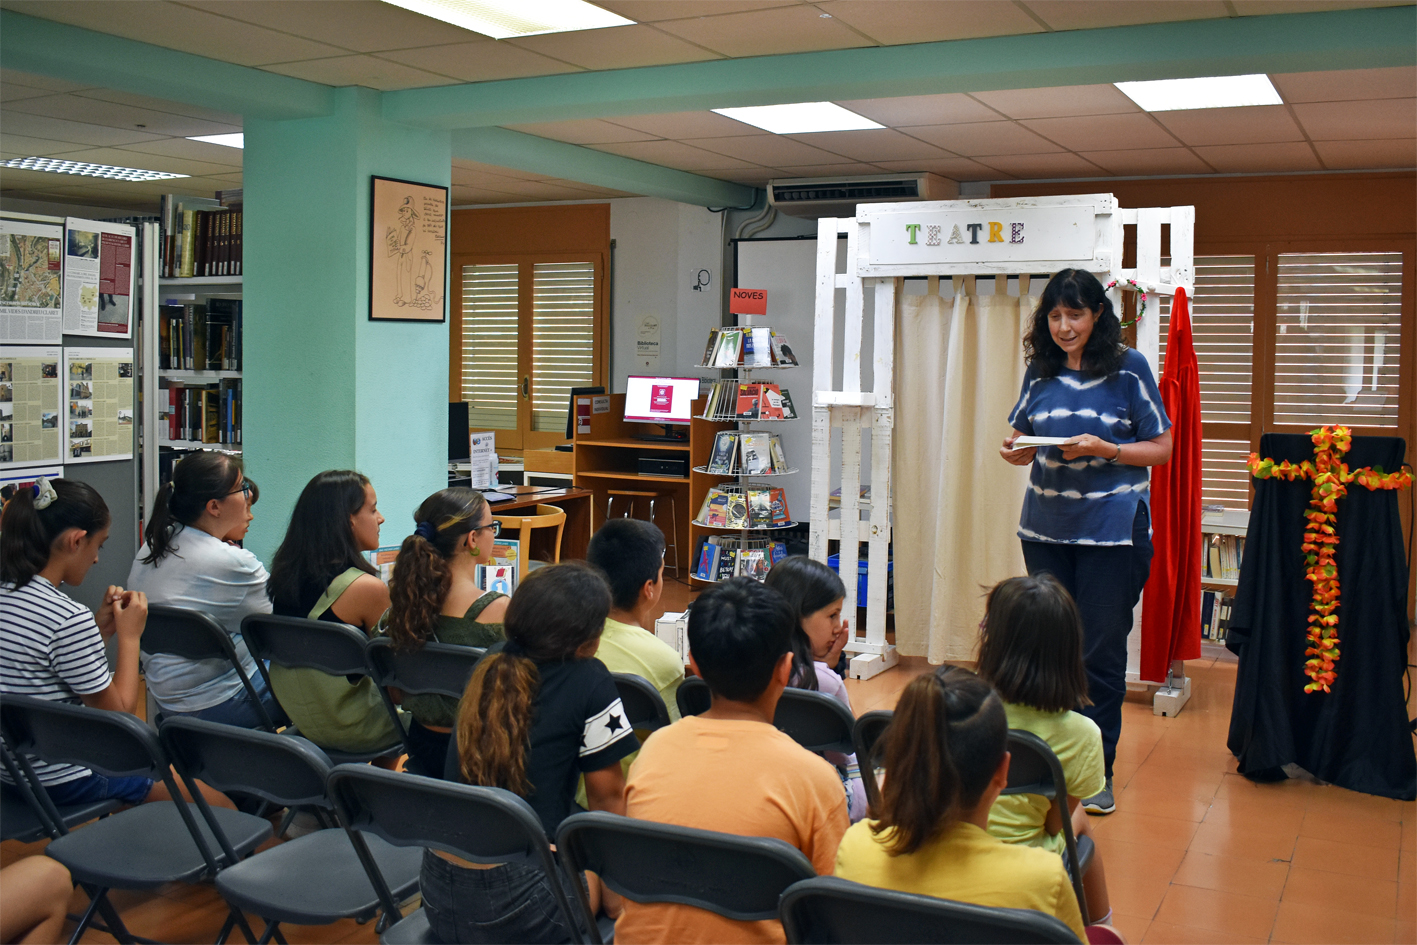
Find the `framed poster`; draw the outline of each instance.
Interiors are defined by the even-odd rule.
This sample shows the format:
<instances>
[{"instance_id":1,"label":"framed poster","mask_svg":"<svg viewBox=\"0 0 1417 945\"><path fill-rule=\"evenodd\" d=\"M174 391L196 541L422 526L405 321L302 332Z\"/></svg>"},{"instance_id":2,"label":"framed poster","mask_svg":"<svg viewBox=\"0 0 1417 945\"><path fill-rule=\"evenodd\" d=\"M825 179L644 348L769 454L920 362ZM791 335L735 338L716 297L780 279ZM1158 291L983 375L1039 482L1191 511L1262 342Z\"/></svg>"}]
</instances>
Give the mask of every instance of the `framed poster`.
<instances>
[{"instance_id":1,"label":"framed poster","mask_svg":"<svg viewBox=\"0 0 1417 945\"><path fill-rule=\"evenodd\" d=\"M0 220L0 343L37 344L60 344L62 340L62 269L64 230L61 226L14 220Z\"/></svg>"},{"instance_id":2,"label":"framed poster","mask_svg":"<svg viewBox=\"0 0 1417 945\"><path fill-rule=\"evenodd\" d=\"M373 176L371 180L371 240L369 318L373 320L444 322L447 317L446 283L449 191L447 187Z\"/></svg>"},{"instance_id":3,"label":"framed poster","mask_svg":"<svg viewBox=\"0 0 1417 945\"><path fill-rule=\"evenodd\" d=\"M63 379L68 410L64 451L64 464L131 459L134 453L135 408L133 348L97 347L91 348L65 347Z\"/></svg>"},{"instance_id":4,"label":"framed poster","mask_svg":"<svg viewBox=\"0 0 1417 945\"><path fill-rule=\"evenodd\" d=\"M131 338L135 258L135 228L127 225L70 218L66 219L63 304L63 333L121 338Z\"/></svg>"},{"instance_id":5,"label":"framed poster","mask_svg":"<svg viewBox=\"0 0 1417 945\"><path fill-rule=\"evenodd\" d=\"M58 346L0 346L0 472L19 466L51 465L61 463L64 393L60 373L63 349Z\"/></svg>"}]
</instances>

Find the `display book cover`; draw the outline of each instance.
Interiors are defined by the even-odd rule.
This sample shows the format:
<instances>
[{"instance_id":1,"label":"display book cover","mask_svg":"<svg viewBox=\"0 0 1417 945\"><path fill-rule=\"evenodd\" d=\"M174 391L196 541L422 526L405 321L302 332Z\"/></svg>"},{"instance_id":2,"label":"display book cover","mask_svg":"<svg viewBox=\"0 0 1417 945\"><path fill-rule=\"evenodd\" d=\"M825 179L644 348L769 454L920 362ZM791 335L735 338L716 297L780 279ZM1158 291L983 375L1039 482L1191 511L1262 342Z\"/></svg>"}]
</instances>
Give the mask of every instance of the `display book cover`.
<instances>
[{"instance_id":1,"label":"display book cover","mask_svg":"<svg viewBox=\"0 0 1417 945\"><path fill-rule=\"evenodd\" d=\"M708 536L700 545L694 577L706 581L719 581L731 578L737 561L741 558L743 562L743 574L761 580L774 565L787 557L787 545L782 541L769 541L764 549L740 549L733 545L730 536Z\"/></svg>"},{"instance_id":2,"label":"display book cover","mask_svg":"<svg viewBox=\"0 0 1417 945\"><path fill-rule=\"evenodd\" d=\"M775 384L764 382L741 382L729 380L715 381L710 391L703 415L707 420L728 416L738 420L789 420L798 418L789 392Z\"/></svg>"},{"instance_id":3,"label":"display book cover","mask_svg":"<svg viewBox=\"0 0 1417 945\"><path fill-rule=\"evenodd\" d=\"M791 520L784 489L777 487L750 487L744 492L732 492L711 488L701 507L698 524L714 527L733 528L769 528L780 527L790 524Z\"/></svg>"},{"instance_id":4,"label":"display book cover","mask_svg":"<svg viewBox=\"0 0 1417 945\"><path fill-rule=\"evenodd\" d=\"M747 328L715 328L711 330L700 367L732 368L737 367L794 367L799 365L798 359L786 339L767 327Z\"/></svg>"},{"instance_id":5,"label":"display book cover","mask_svg":"<svg viewBox=\"0 0 1417 945\"><path fill-rule=\"evenodd\" d=\"M716 435L714 447L707 469L708 473L728 475L733 473L733 461L737 446L738 433L730 431L721 431Z\"/></svg>"}]
</instances>

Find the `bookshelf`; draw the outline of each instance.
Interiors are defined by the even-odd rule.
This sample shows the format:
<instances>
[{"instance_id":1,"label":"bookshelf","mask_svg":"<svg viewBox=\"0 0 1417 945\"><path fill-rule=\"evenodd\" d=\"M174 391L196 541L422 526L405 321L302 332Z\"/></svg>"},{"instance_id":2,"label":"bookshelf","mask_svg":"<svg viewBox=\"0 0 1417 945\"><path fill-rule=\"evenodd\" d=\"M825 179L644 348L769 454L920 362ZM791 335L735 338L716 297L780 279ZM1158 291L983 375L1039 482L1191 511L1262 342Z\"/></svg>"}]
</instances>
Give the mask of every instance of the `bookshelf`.
<instances>
[{"instance_id":1,"label":"bookshelf","mask_svg":"<svg viewBox=\"0 0 1417 945\"><path fill-rule=\"evenodd\" d=\"M1243 559L1244 541L1248 528L1249 511L1242 509L1225 509L1219 512L1205 512L1202 518L1202 602L1201 606L1202 640L1222 645L1228 625L1229 606L1239 582L1238 574ZM1217 615L1215 608L1221 609Z\"/></svg>"}]
</instances>

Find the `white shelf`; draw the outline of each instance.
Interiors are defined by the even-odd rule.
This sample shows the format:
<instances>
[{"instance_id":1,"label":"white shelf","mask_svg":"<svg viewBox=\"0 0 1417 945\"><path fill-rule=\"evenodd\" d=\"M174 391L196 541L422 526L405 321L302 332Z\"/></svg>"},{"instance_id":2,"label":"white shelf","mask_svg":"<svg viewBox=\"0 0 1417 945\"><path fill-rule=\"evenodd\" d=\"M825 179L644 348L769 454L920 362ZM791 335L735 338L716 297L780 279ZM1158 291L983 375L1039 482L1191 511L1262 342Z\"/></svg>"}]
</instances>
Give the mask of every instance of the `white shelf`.
<instances>
[{"instance_id":1,"label":"white shelf","mask_svg":"<svg viewBox=\"0 0 1417 945\"><path fill-rule=\"evenodd\" d=\"M172 440L165 438L159 438L158 443L159 447L188 450L210 449L233 453L240 453L242 447L238 444L210 443L194 440Z\"/></svg>"},{"instance_id":2,"label":"white shelf","mask_svg":"<svg viewBox=\"0 0 1417 945\"><path fill-rule=\"evenodd\" d=\"M218 370L199 370L159 369L159 377L170 380L187 380L199 382L210 382L229 379L238 380L242 378L242 371Z\"/></svg>"},{"instance_id":3,"label":"white shelf","mask_svg":"<svg viewBox=\"0 0 1417 945\"><path fill-rule=\"evenodd\" d=\"M1203 587L1225 587L1234 588L1238 587L1238 578L1214 578L1202 576L1201 583Z\"/></svg>"},{"instance_id":4,"label":"white shelf","mask_svg":"<svg viewBox=\"0 0 1417 945\"><path fill-rule=\"evenodd\" d=\"M172 278L158 278L158 284L159 288L167 287L171 288L217 286L241 286L243 282L243 275L219 276Z\"/></svg>"},{"instance_id":5,"label":"white shelf","mask_svg":"<svg viewBox=\"0 0 1417 945\"><path fill-rule=\"evenodd\" d=\"M700 363L694 367L703 370L731 370L746 371L769 370L781 370L797 368L801 365L795 364L742 364L725 365Z\"/></svg>"},{"instance_id":6,"label":"white shelf","mask_svg":"<svg viewBox=\"0 0 1417 945\"><path fill-rule=\"evenodd\" d=\"M800 418L796 417L768 418L740 418L735 415L727 416L699 416L694 418L712 422L745 424L790 422ZM750 430L742 430L739 432L753 432Z\"/></svg>"},{"instance_id":7,"label":"white shelf","mask_svg":"<svg viewBox=\"0 0 1417 945\"><path fill-rule=\"evenodd\" d=\"M801 471L797 468L791 468L777 472L748 474L736 469L728 473L712 471L706 466L693 467L693 471L703 474L733 478L747 477L756 479L790 475Z\"/></svg>"},{"instance_id":8,"label":"white shelf","mask_svg":"<svg viewBox=\"0 0 1417 945\"><path fill-rule=\"evenodd\" d=\"M733 532L779 531L792 529L797 527L801 524L795 521L774 525L762 525L745 527L739 526L713 525L697 520L693 520L692 524L705 528Z\"/></svg>"}]
</instances>

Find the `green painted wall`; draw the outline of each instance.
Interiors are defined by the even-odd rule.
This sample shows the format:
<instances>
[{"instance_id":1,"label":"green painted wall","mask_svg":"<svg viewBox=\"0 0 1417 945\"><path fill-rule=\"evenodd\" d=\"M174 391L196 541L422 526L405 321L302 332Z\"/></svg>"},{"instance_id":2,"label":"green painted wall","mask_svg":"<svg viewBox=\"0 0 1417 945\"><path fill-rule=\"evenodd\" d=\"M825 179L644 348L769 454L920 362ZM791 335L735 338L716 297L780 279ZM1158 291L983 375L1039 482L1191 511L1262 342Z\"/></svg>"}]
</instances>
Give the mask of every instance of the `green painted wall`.
<instances>
[{"instance_id":1,"label":"green painted wall","mask_svg":"<svg viewBox=\"0 0 1417 945\"><path fill-rule=\"evenodd\" d=\"M412 511L423 498L446 485L447 324L368 321L370 176L375 175L449 186L452 150L448 133L409 128L382 119L379 92L356 88L335 89L335 109L330 116L287 121L245 120L245 251L244 452L247 471L262 488L247 546L268 563L281 538L296 497L314 473L331 468L356 468L371 478L387 520L382 543L393 544L412 531Z\"/></svg>"}]
</instances>

